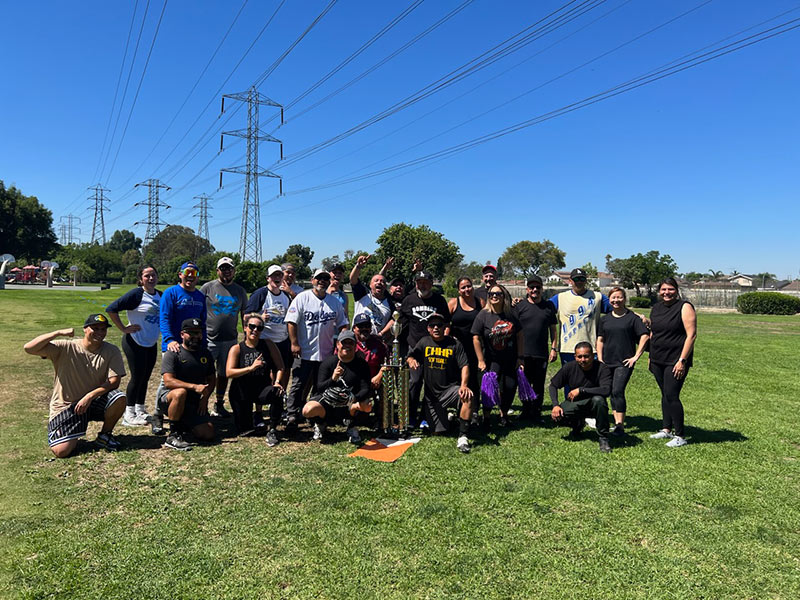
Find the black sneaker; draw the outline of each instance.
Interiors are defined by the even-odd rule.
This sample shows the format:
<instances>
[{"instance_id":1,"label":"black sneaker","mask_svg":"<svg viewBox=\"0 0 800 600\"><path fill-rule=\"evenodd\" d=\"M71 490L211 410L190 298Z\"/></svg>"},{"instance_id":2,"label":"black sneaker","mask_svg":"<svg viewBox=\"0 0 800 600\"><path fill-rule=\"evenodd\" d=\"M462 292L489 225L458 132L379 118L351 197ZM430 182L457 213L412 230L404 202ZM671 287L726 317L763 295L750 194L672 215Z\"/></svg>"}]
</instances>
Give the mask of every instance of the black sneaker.
<instances>
[{"instance_id":1,"label":"black sneaker","mask_svg":"<svg viewBox=\"0 0 800 600\"><path fill-rule=\"evenodd\" d=\"M173 433L168 436L165 442L164 446L175 450L184 451L188 451L192 449L192 446L182 438L181 434L177 433Z\"/></svg>"},{"instance_id":2,"label":"black sneaker","mask_svg":"<svg viewBox=\"0 0 800 600\"><path fill-rule=\"evenodd\" d=\"M253 418L253 426L256 431L262 431L266 428L266 424L263 418L263 415L259 414L255 414Z\"/></svg>"},{"instance_id":3,"label":"black sneaker","mask_svg":"<svg viewBox=\"0 0 800 600\"><path fill-rule=\"evenodd\" d=\"M110 433L106 433L100 432L97 436L95 443L96 445L109 451L116 451L122 448L122 444Z\"/></svg>"},{"instance_id":4,"label":"black sneaker","mask_svg":"<svg viewBox=\"0 0 800 600\"><path fill-rule=\"evenodd\" d=\"M612 450L610 446L609 441L605 438L600 438L599 441L599 451L603 453L610 453Z\"/></svg>"},{"instance_id":5,"label":"black sneaker","mask_svg":"<svg viewBox=\"0 0 800 600\"><path fill-rule=\"evenodd\" d=\"M279 440L277 436L277 431L274 429L270 429L266 435L266 444L270 447L274 447L279 444Z\"/></svg>"},{"instance_id":6,"label":"black sneaker","mask_svg":"<svg viewBox=\"0 0 800 600\"><path fill-rule=\"evenodd\" d=\"M579 424L572 426L570 432L568 436L570 440L577 440L581 438L583 429L585 425L582 419Z\"/></svg>"},{"instance_id":7,"label":"black sneaker","mask_svg":"<svg viewBox=\"0 0 800 600\"><path fill-rule=\"evenodd\" d=\"M616 436L617 437L621 437L625 435L624 427L623 424L617 424L612 431L612 435Z\"/></svg>"},{"instance_id":8,"label":"black sneaker","mask_svg":"<svg viewBox=\"0 0 800 600\"><path fill-rule=\"evenodd\" d=\"M224 408L224 402L217 401L209 412L212 417L226 418L231 416L231 413Z\"/></svg>"},{"instance_id":9,"label":"black sneaker","mask_svg":"<svg viewBox=\"0 0 800 600\"><path fill-rule=\"evenodd\" d=\"M152 414L151 427L151 431L153 435L163 435L165 431L163 425L163 415L159 412L155 412Z\"/></svg>"},{"instance_id":10,"label":"black sneaker","mask_svg":"<svg viewBox=\"0 0 800 600\"><path fill-rule=\"evenodd\" d=\"M293 416L288 416L285 427L286 433L292 435L296 433L298 428L297 418Z\"/></svg>"}]
</instances>

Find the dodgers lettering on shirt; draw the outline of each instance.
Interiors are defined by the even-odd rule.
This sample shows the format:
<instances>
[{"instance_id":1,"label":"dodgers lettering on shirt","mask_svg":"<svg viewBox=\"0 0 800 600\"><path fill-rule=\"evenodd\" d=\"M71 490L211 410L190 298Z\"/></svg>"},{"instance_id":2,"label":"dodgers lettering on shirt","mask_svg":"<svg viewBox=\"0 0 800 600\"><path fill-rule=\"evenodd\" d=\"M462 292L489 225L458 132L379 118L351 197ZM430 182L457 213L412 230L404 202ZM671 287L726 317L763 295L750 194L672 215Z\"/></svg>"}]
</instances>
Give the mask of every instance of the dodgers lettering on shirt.
<instances>
[{"instance_id":1,"label":"dodgers lettering on shirt","mask_svg":"<svg viewBox=\"0 0 800 600\"><path fill-rule=\"evenodd\" d=\"M347 317L340 302L328 293L321 300L310 289L297 295L289 307L284 321L296 324L298 341L301 349L301 358L307 360L320 361L332 354L334 346L333 338L340 328L348 324Z\"/></svg>"}]
</instances>

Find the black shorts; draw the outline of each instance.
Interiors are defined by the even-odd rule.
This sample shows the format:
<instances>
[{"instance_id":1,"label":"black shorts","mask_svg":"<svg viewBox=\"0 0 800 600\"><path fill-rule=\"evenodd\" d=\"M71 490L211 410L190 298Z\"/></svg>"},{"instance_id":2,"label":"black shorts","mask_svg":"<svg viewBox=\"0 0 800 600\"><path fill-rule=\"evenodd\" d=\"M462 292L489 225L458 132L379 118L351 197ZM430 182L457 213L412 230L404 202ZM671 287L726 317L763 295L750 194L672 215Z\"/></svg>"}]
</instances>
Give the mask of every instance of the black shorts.
<instances>
[{"instance_id":1,"label":"black shorts","mask_svg":"<svg viewBox=\"0 0 800 600\"><path fill-rule=\"evenodd\" d=\"M184 410L179 422L184 430L189 430L199 425L210 423L210 419L208 413L200 415L198 410L200 404L201 396L195 392L191 391L187 391L187 397L184 406ZM158 399L157 405L162 414L166 417L168 413L169 402L167 400L167 395L171 391L164 387Z\"/></svg>"},{"instance_id":2,"label":"black shorts","mask_svg":"<svg viewBox=\"0 0 800 600\"><path fill-rule=\"evenodd\" d=\"M323 399L322 395L318 395L318 396L310 398L310 400L319 402L325 410L325 415L324 419L327 424L334 425L342 424L343 421L351 419L350 408L348 405L340 405L334 406Z\"/></svg>"},{"instance_id":3,"label":"black shorts","mask_svg":"<svg viewBox=\"0 0 800 600\"><path fill-rule=\"evenodd\" d=\"M48 442L50 447L84 436L88 428L89 421L104 421L106 409L118 399L127 397L125 393L119 390L115 389L93 400L87 411L80 415L74 412L74 404L68 407L51 419L48 424Z\"/></svg>"}]
</instances>

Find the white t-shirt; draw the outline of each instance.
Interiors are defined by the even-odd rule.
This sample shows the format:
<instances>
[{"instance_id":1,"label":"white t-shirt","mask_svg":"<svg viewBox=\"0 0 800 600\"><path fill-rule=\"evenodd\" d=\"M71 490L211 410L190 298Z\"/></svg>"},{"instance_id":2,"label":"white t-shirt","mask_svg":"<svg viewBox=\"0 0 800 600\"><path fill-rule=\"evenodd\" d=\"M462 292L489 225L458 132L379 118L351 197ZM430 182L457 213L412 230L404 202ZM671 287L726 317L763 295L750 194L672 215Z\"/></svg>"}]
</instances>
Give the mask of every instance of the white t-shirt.
<instances>
[{"instance_id":1,"label":"white t-shirt","mask_svg":"<svg viewBox=\"0 0 800 600\"><path fill-rule=\"evenodd\" d=\"M150 348L156 344L160 335L159 318L159 306L161 295L159 291L152 295L143 290L141 302L136 308L127 310L127 317L131 325L139 325L141 330L130 335L139 346Z\"/></svg>"},{"instance_id":2,"label":"white t-shirt","mask_svg":"<svg viewBox=\"0 0 800 600\"><path fill-rule=\"evenodd\" d=\"M301 358L306 360L321 361L332 355L334 348L334 337L341 327L347 326L348 322L347 317L339 300L327 294L321 299L316 296L312 290L306 290L297 295L289 307L284 321L296 323L298 341L301 351Z\"/></svg>"},{"instance_id":3,"label":"white t-shirt","mask_svg":"<svg viewBox=\"0 0 800 600\"><path fill-rule=\"evenodd\" d=\"M388 299L379 300L370 293L362 297L354 303L354 317L360 314L365 313L369 315L372 323L372 333L378 335L383 329L392 317L392 311Z\"/></svg>"},{"instance_id":4,"label":"white t-shirt","mask_svg":"<svg viewBox=\"0 0 800 600\"><path fill-rule=\"evenodd\" d=\"M267 289L265 299L261 309L262 314L266 313L267 317L265 324L265 328L261 333L260 337L275 342L282 342L288 338L288 329L285 323L285 319L290 303L288 296L282 292L276 295Z\"/></svg>"}]
</instances>

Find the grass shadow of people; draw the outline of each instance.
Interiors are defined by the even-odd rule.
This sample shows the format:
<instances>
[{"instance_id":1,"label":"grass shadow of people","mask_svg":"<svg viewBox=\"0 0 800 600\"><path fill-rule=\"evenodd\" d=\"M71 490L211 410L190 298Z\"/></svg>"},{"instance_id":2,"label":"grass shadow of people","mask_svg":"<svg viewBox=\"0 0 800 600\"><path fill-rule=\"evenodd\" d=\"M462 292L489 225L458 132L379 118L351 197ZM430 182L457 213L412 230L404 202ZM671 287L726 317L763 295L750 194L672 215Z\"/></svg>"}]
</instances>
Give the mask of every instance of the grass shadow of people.
<instances>
[{"instance_id":1,"label":"grass shadow of people","mask_svg":"<svg viewBox=\"0 0 800 600\"><path fill-rule=\"evenodd\" d=\"M692 443L697 444L710 443L743 442L748 440L749 438L741 433L727 429L711 430L687 425L685 428L685 437ZM626 417L626 429L632 432L652 434L656 432L662 428L662 420L643 415Z\"/></svg>"}]
</instances>

